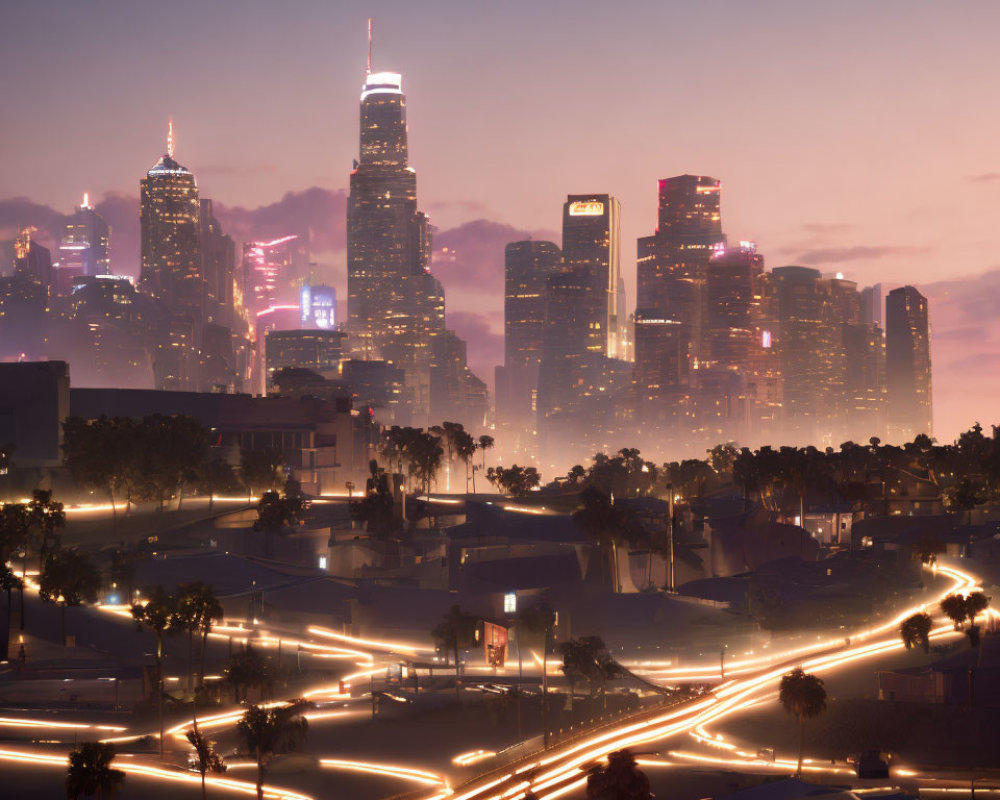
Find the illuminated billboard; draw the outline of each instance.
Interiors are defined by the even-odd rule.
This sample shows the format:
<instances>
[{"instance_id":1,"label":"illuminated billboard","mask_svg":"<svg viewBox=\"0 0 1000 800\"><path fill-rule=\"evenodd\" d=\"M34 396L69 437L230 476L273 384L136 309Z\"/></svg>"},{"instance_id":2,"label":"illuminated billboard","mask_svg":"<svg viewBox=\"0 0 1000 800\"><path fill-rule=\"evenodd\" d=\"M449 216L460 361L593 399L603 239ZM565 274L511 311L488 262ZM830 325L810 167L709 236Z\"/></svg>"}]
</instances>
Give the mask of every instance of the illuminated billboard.
<instances>
[{"instance_id":1,"label":"illuminated billboard","mask_svg":"<svg viewBox=\"0 0 1000 800\"><path fill-rule=\"evenodd\" d=\"M485 660L487 665L497 669L501 669L505 666L508 642L508 628L484 621L483 625Z\"/></svg>"},{"instance_id":2,"label":"illuminated billboard","mask_svg":"<svg viewBox=\"0 0 1000 800\"><path fill-rule=\"evenodd\" d=\"M576 201L569 204L569 216L600 216L604 214L604 203L599 201Z\"/></svg>"}]
</instances>

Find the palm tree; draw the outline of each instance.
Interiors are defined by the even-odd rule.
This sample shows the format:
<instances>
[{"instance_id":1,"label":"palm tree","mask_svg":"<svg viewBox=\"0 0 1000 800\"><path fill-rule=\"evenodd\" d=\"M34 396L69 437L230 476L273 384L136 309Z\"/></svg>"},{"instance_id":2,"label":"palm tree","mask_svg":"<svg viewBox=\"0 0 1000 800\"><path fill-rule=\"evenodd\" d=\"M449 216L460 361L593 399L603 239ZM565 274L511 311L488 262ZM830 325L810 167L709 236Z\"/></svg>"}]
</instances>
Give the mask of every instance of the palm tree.
<instances>
[{"instance_id":1,"label":"palm tree","mask_svg":"<svg viewBox=\"0 0 1000 800\"><path fill-rule=\"evenodd\" d=\"M176 624L178 628L187 632L189 641L188 674L188 692L193 691L193 641L195 633L201 635L201 659L200 686L204 683L204 666L207 637L211 629L213 621L223 617L224 611L212 588L201 582L195 582L180 585L177 603Z\"/></svg>"},{"instance_id":2,"label":"palm tree","mask_svg":"<svg viewBox=\"0 0 1000 800\"><path fill-rule=\"evenodd\" d=\"M900 626L900 634L905 647L909 649L918 645L922 646L925 653L929 653L929 636L932 626L932 619L927 613L917 613L905 619Z\"/></svg>"},{"instance_id":3,"label":"palm tree","mask_svg":"<svg viewBox=\"0 0 1000 800\"><path fill-rule=\"evenodd\" d=\"M543 601L535 605L526 607L517 613L514 623L517 637L519 678L518 693L518 717L520 721L520 704L521 696L520 685L522 666L522 656L525 634L542 634L542 692L543 712L546 718L546 722L544 734L546 745L548 740L547 656L550 644L550 640L555 624L555 613L548 604Z\"/></svg>"},{"instance_id":4,"label":"palm tree","mask_svg":"<svg viewBox=\"0 0 1000 800\"><path fill-rule=\"evenodd\" d=\"M495 444L495 440L494 437L484 434L479 436L478 441L478 448L482 453L482 468L486 469L486 450L494 448Z\"/></svg>"},{"instance_id":5,"label":"palm tree","mask_svg":"<svg viewBox=\"0 0 1000 800\"><path fill-rule=\"evenodd\" d=\"M444 616L438 626L433 629L431 633L440 649L447 655L450 650L454 655L456 678L456 697L460 699L461 695L460 666L459 651L468 647L474 643L475 632L478 621L476 617L462 611L459 605L453 605Z\"/></svg>"},{"instance_id":6,"label":"palm tree","mask_svg":"<svg viewBox=\"0 0 1000 800\"><path fill-rule=\"evenodd\" d=\"M226 681L233 686L236 703L247 698L247 693L250 688L260 688L263 695L275 682L275 677L268 660L262 653L248 645L246 649L234 653L224 671ZM241 688L244 694L241 699Z\"/></svg>"},{"instance_id":7,"label":"palm tree","mask_svg":"<svg viewBox=\"0 0 1000 800\"><path fill-rule=\"evenodd\" d=\"M99 742L85 742L69 754L69 763L66 781L66 791L68 800L77 800L84 797L93 797L99 800L104 800L105 796L112 797L125 781L125 772L111 767L116 751L111 744Z\"/></svg>"},{"instance_id":8,"label":"palm tree","mask_svg":"<svg viewBox=\"0 0 1000 800\"><path fill-rule=\"evenodd\" d=\"M49 554L43 566L40 578L39 596L45 602L58 604L61 610L62 638L64 645L66 640L66 611L69 606L78 606L85 602L95 603L101 586L101 576L95 565L84 555L74 550L58 549Z\"/></svg>"},{"instance_id":9,"label":"palm tree","mask_svg":"<svg viewBox=\"0 0 1000 800\"><path fill-rule=\"evenodd\" d=\"M146 627L155 634L157 643L156 656L156 683L160 736L160 756L163 757L163 678L162 671L163 639L165 634L176 630L177 612L177 602L175 597L166 592L162 586L156 586L146 603L137 603L132 605L131 612L139 631Z\"/></svg>"},{"instance_id":10,"label":"palm tree","mask_svg":"<svg viewBox=\"0 0 1000 800\"><path fill-rule=\"evenodd\" d=\"M617 557L617 546L622 543L637 544L644 540L642 527L635 515L624 509L614 501L611 496L592 486L587 486L581 494L582 507L573 514L573 519L589 538L597 544L602 552L613 592L620 591Z\"/></svg>"},{"instance_id":11,"label":"palm tree","mask_svg":"<svg viewBox=\"0 0 1000 800\"><path fill-rule=\"evenodd\" d=\"M952 620L955 630L960 630L962 625L967 618L968 614L965 598L961 595L951 594L942 599L939 605L942 612Z\"/></svg>"},{"instance_id":12,"label":"palm tree","mask_svg":"<svg viewBox=\"0 0 1000 800\"><path fill-rule=\"evenodd\" d=\"M267 708L257 705L250 706L238 724L237 729L251 754L256 758L257 768L257 782L256 787L258 800L263 799L263 782L267 764L276 753L295 749L304 738L308 729L308 723L302 713L307 704L303 701L294 701L287 706Z\"/></svg>"},{"instance_id":13,"label":"palm tree","mask_svg":"<svg viewBox=\"0 0 1000 800\"><path fill-rule=\"evenodd\" d=\"M588 773L586 793L587 800L652 800L648 777L638 767L635 759L628 749L609 753L607 765L598 765L590 769Z\"/></svg>"},{"instance_id":14,"label":"palm tree","mask_svg":"<svg viewBox=\"0 0 1000 800\"><path fill-rule=\"evenodd\" d=\"M804 731L805 719L817 716L826 709L826 692L823 681L815 675L805 673L800 666L782 677L779 690L779 700L787 712L792 714L799 720L800 736L799 751L796 776L801 776L804 745Z\"/></svg>"},{"instance_id":15,"label":"palm tree","mask_svg":"<svg viewBox=\"0 0 1000 800\"><path fill-rule=\"evenodd\" d=\"M210 771L214 773L224 773L227 768L223 757L216 752L214 742L207 739L197 727L196 719L192 730L187 731L186 736L195 751L197 769L201 776L202 799L206 799L206 773Z\"/></svg>"}]
</instances>

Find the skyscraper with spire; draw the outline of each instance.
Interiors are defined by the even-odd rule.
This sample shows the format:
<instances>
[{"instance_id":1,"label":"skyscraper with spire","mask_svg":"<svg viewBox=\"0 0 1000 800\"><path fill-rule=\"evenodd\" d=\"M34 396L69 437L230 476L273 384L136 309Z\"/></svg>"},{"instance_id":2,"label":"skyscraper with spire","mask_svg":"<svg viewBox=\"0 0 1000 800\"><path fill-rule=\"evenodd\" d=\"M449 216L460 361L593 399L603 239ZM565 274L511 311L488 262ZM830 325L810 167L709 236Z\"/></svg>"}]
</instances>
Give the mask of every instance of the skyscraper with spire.
<instances>
[{"instance_id":1,"label":"skyscraper with spire","mask_svg":"<svg viewBox=\"0 0 1000 800\"><path fill-rule=\"evenodd\" d=\"M198 190L194 174L174 160L173 127L171 122L168 129L167 150L140 182L141 271L140 280L142 289L162 301L172 314L188 318L196 324L202 320L205 289L200 252L200 208Z\"/></svg>"},{"instance_id":2,"label":"skyscraper with spire","mask_svg":"<svg viewBox=\"0 0 1000 800\"><path fill-rule=\"evenodd\" d=\"M407 404L417 419L431 413L430 368L459 370L457 386L473 379L463 359L459 369L445 324L443 287L430 272L431 236L427 218L417 207L416 172L409 166L405 101L399 73L371 71L371 29L369 21L369 48L368 67L360 98L360 130L359 157L350 176L350 192L347 214L348 286L348 326L355 358L387 360L406 372Z\"/></svg>"}]
</instances>

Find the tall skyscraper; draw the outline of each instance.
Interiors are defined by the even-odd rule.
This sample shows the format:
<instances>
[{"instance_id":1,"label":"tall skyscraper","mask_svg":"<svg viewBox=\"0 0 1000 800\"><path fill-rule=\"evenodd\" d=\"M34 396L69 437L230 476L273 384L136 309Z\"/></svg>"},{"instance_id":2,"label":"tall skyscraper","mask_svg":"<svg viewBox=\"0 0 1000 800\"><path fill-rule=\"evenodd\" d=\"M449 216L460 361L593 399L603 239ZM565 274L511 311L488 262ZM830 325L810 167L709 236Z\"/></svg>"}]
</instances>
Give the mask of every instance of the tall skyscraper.
<instances>
[{"instance_id":1,"label":"tall skyscraper","mask_svg":"<svg viewBox=\"0 0 1000 800\"><path fill-rule=\"evenodd\" d=\"M658 189L658 219L655 234L638 239L637 268L637 307L685 324L691 338L689 346L693 356L700 356L705 271L712 253L726 244L726 238L722 231L720 207L721 182L708 176L682 175L659 180Z\"/></svg>"},{"instance_id":2,"label":"tall skyscraper","mask_svg":"<svg viewBox=\"0 0 1000 800\"><path fill-rule=\"evenodd\" d=\"M36 229L28 227L21 229L15 239L14 277L39 285L47 293L52 283L52 261L49 249L37 243L32 236Z\"/></svg>"},{"instance_id":3,"label":"tall skyscraper","mask_svg":"<svg viewBox=\"0 0 1000 800\"><path fill-rule=\"evenodd\" d=\"M873 324L881 328L883 327L883 311L884 305L882 283L877 283L872 286L864 288L861 292L861 321L864 323Z\"/></svg>"},{"instance_id":4,"label":"tall skyscraper","mask_svg":"<svg viewBox=\"0 0 1000 800\"><path fill-rule=\"evenodd\" d=\"M546 283L550 275L559 269L561 261L560 249L556 244L546 241L522 241L509 243L505 249L505 367L535 366L536 371L541 359L546 315Z\"/></svg>"},{"instance_id":5,"label":"tall skyscraper","mask_svg":"<svg viewBox=\"0 0 1000 800\"><path fill-rule=\"evenodd\" d=\"M193 174L174 159L172 129L171 125L166 152L140 182L141 271L140 284L142 289L165 303L171 313L200 323L204 310L205 283L202 271L200 240L200 208L197 184Z\"/></svg>"},{"instance_id":6,"label":"tall skyscraper","mask_svg":"<svg viewBox=\"0 0 1000 800\"><path fill-rule=\"evenodd\" d=\"M623 320L619 321L620 259L620 202L615 198L606 194L568 196L563 212L563 261L567 270L579 270L581 277L589 283L589 289L576 310L577 322L585 331L585 350L612 358L618 358Z\"/></svg>"},{"instance_id":7,"label":"tall skyscraper","mask_svg":"<svg viewBox=\"0 0 1000 800\"><path fill-rule=\"evenodd\" d=\"M110 260L109 256L110 228L102 216L90 205L89 195L85 193L81 204L67 220L59 248L59 264L61 269L80 276L110 275Z\"/></svg>"},{"instance_id":8,"label":"tall skyscraper","mask_svg":"<svg viewBox=\"0 0 1000 800\"><path fill-rule=\"evenodd\" d=\"M353 349L360 356L378 358L387 344L396 343L419 332L421 318L420 299L429 265L431 245L426 216L417 209L416 172L408 165L405 101L399 74L383 72L367 74L361 95L360 158L351 174L347 221L348 263L348 315ZM428 352L421 353L416 342L409 342L407 360L415 363L399 365L406 369L413 368L422 355L425 361L429 356Z\"/></svg>"},{"instance_id":9,"label":"tall skyscraper","mask_svg":"<svg viewBox=\"0 0 1000 800\"><path fill-rule=\"evenodd\" d=\"M353 355L365 359L383 359L404 370L406 377L405 402L419 424L425 424L442 401L440 391L431 392L431 372L445 370L451 377L447 384L468 388L473 381L464 360L464 343L457 349L445 327L444 290L430 272L431 238L427 217L417 208L416 173L408 164L406 105L399 73L372 72L370 60L360 99L360 130L359 157L351 174L347 216L348 285L348 327ZM452 396L445 405L451 411L462 400ZM456 360L464 362L456 373Z\"/></svg>"},{"instance_id":10,"label":"tall skyscraper","mask_svg":"<svg viewBox=\"0 0 1000 800\"><path fill-rule=\"evenodd\" d=\"M234 287L235 265L235 244L232 238L223 232L213 213L212 200L204 198L200 200L200 246L202 261L201 271L205 281L206 318L218 324L229 326L233 324Z\"/></svg>"},{"instance_id":11,"label":"tall skyscraper","mask_svg":"<svg viewBox=\"0 0 1000 800\"><path fill-rule=\"evenodd\" d=\"M926 298L914 287L908 285L892 290L886 297L886 367L888 398L889 432L893 441L909 441L919 434L932 435L932 389L928 306Z\"/></svg>"},{"instance_id":12,"label":"tall skyscraper","mask_svg":"<svg viewBox=\"0 0 1000 800\"><path fill-rule=\"evenodd\" d=\"M561 268L561 253L558 245L547 241L521 241L509 243L505 249L505 351L504 364L496 368L496 424L505 428L505 433L516 440L520 433L533 427L540 365L544 346L546 319L546 288L549 277ZM515 441L515 449L523 442Z\"/></svg>"}]
</instances>

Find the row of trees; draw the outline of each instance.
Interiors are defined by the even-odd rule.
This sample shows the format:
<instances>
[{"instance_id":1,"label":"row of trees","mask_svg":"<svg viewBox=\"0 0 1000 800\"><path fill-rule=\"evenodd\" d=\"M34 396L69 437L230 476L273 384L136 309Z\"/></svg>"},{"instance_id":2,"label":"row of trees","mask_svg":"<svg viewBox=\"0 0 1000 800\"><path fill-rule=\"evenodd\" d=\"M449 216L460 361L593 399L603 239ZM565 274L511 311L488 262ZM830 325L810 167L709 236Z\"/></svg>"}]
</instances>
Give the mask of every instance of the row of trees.
<instances>
[{"instance_id":1,"label":"row of trees","mask_svg":"<svg viewBox=\"0 0 1000 800\"><path fill-rule=\"evenodd\" d=\"M475 473L480 467L473 462L476 452L482 453L482 468L485 468L485 452L495 446L493 436L481 435L477 439L467 432L461 423L444 422L440 425L427 429L399 426L394 426L384 431L380 448L381 454L395 471L417 481L422 490L426 494L443 466L450 470L456 463L462 463L465 472L466 490L468 492L471 475L472 488L475 492Z\"/></svg>"},{"instance_id":2,"label":"row of trees","mask_svg":"<svg viewBox=\"0 0 1000 800\"><path fill-rule=\"evenodd\" d=\"M210 497L210 508L213 496L243 491L255 495L280 487L284 480L284 463L280 450L264 448L242 451L239 473L225 460L211 456L212 434L199 423L189 416L155 414L136 420L125 417L105 417L89 420L72 416L64 422L62 447L66 464L77 483L109 497L115 517L119 503L124 502L126 512L136 500L154 500L161 508L176 496L180 509L186 486Z\"/></svg>"}]
</instances>

